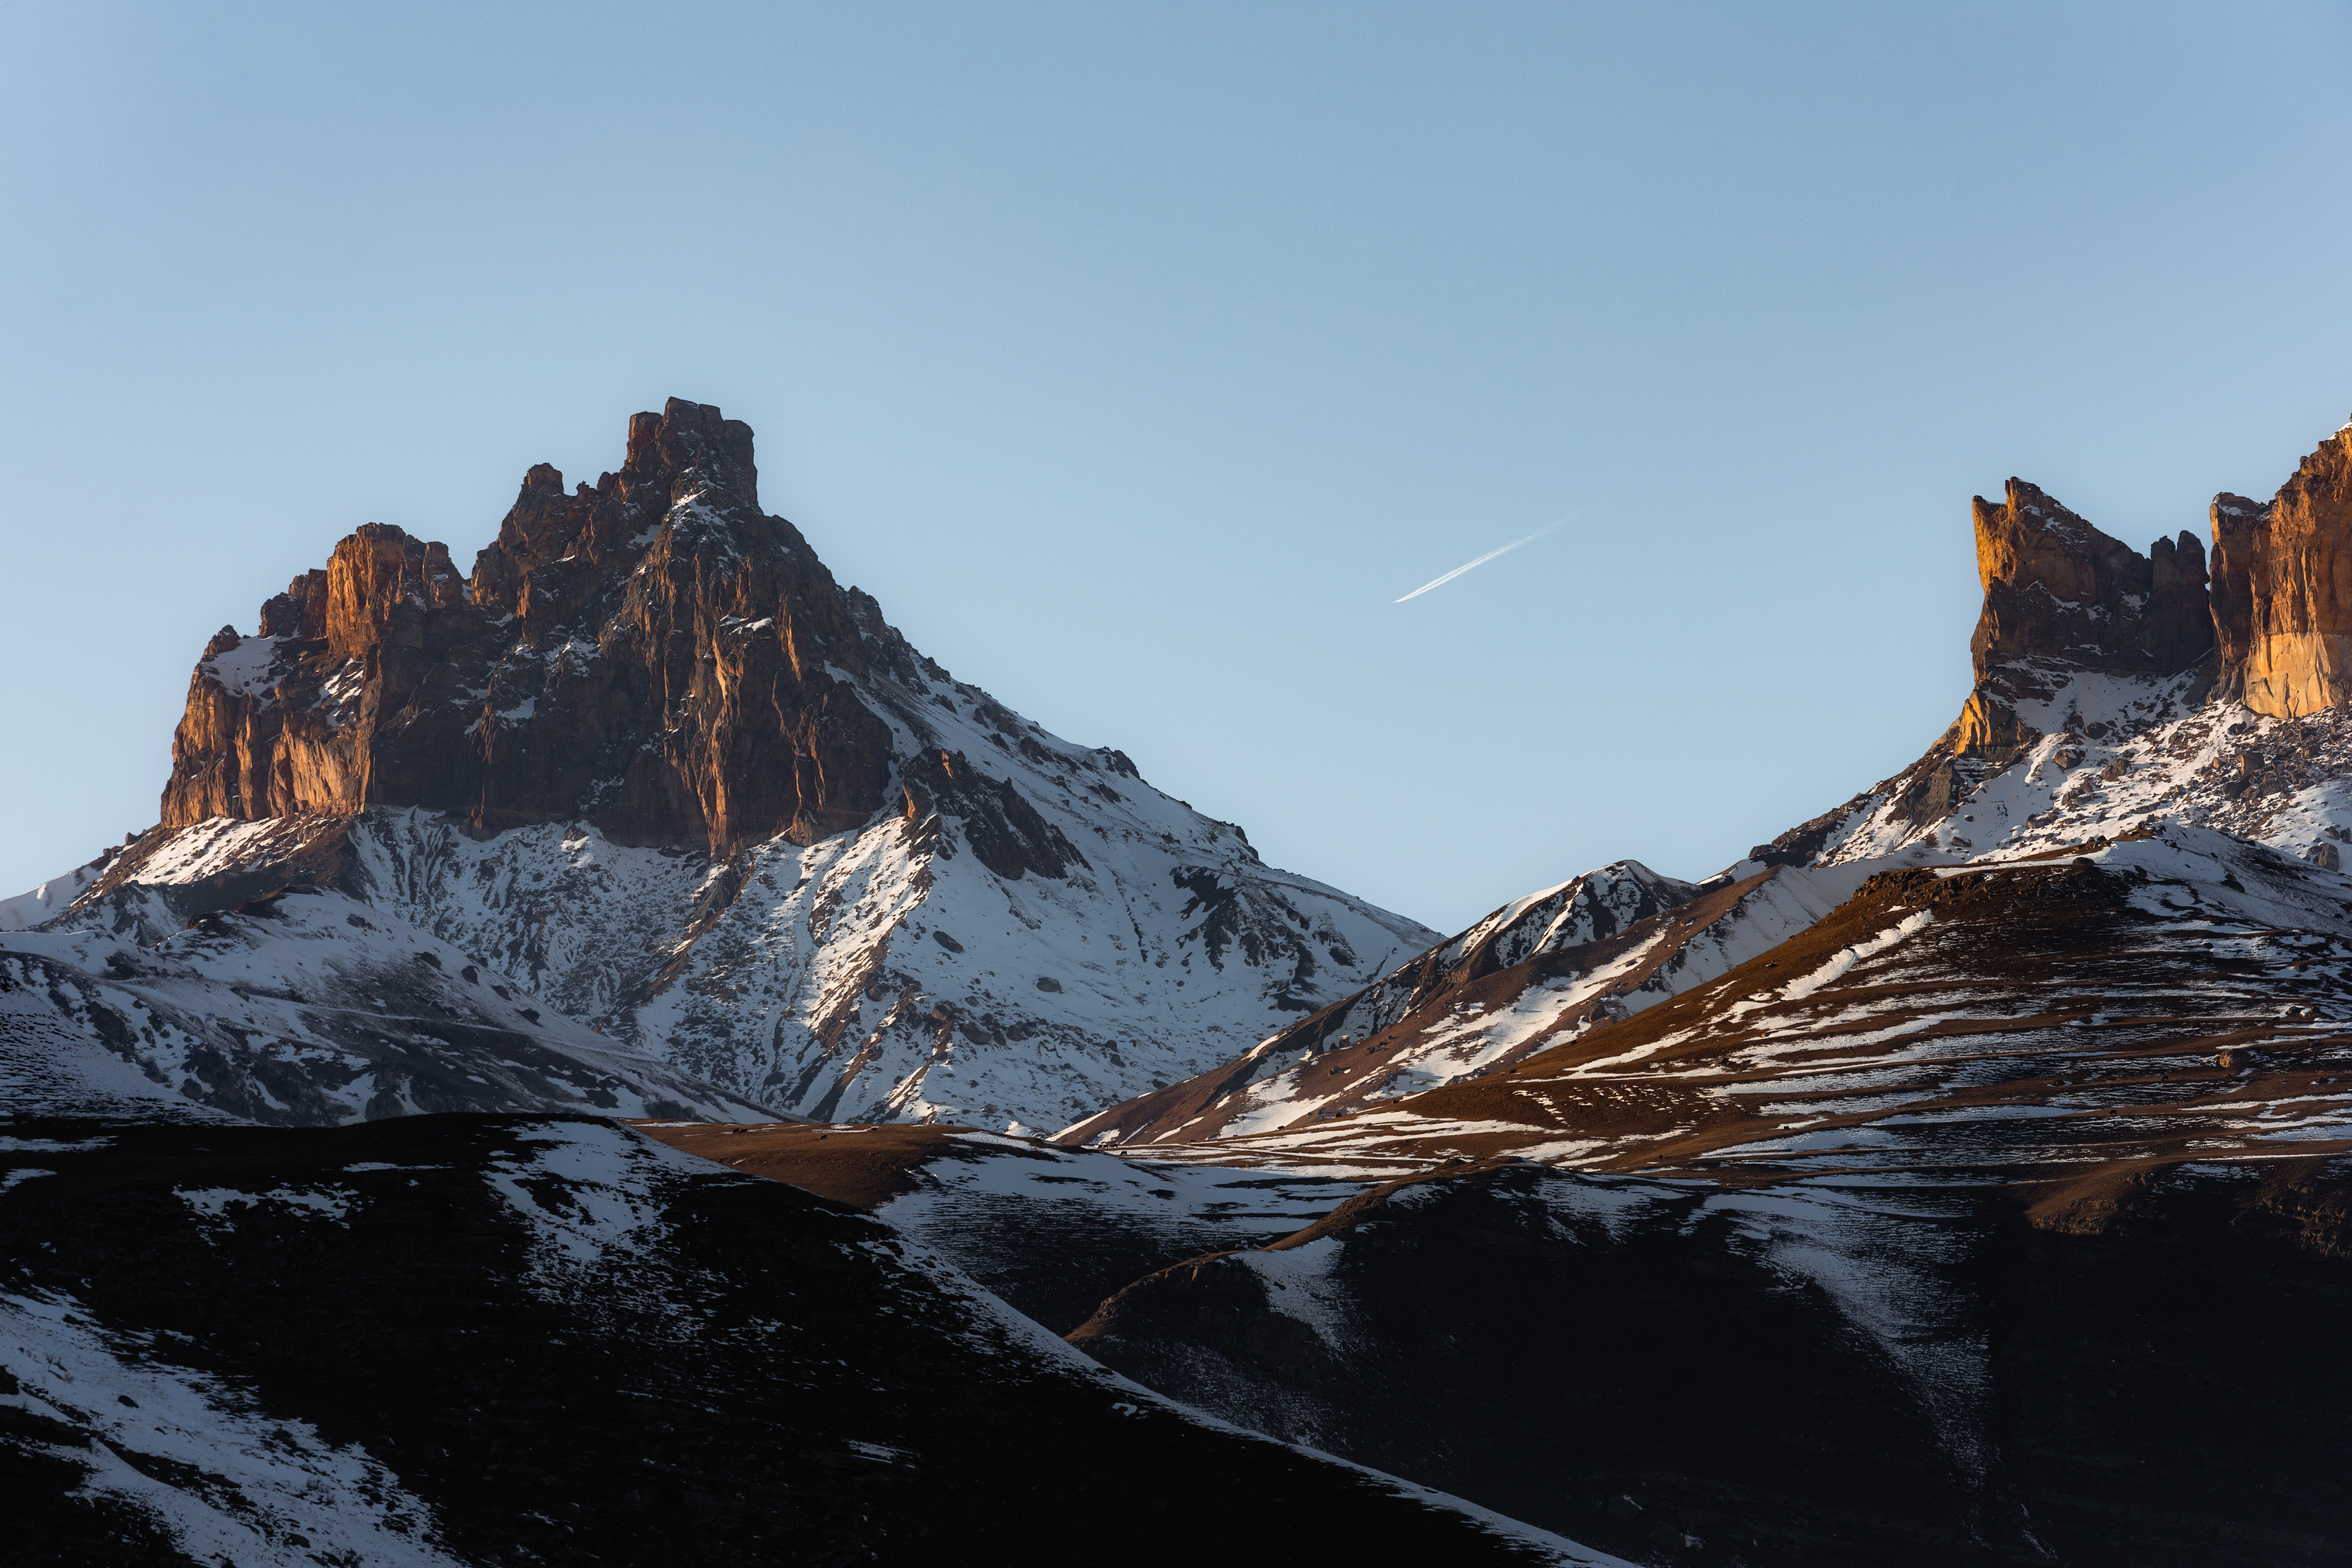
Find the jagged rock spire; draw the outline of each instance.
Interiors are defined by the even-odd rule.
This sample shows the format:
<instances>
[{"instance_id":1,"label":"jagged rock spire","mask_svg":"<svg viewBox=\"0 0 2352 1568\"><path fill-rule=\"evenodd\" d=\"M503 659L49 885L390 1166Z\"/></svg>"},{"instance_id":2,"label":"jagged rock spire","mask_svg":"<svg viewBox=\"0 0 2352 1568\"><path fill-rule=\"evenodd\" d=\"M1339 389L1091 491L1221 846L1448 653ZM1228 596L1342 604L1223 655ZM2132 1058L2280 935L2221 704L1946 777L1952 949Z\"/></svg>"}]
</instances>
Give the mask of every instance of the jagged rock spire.
<instances>
[{"instance_id":1,"label":"jagged rock spire","mask_svg":"<svg viewBox=\"0 0 2352 1568\"><path fill-rule=\"evenodd\" d=\"M444 547L372 522L340 542L324 570L308 573L262 607L259 638L209 647L194 678L162 806L164 826L398 805L432 806L488 829L544 820L589 820L620 840L727 846L785 831L807 839L864 822L883 805L895 764L891 730L836 674L863 675L876 661L913 671L916 658L866 596L844 592L789 522L759 512L752 430L713 407L671 399L661 413L633 416L623 467L569 494L552 466L530 468L496 540L478 556L470 582L457 575Z\"/></svg>"}]
</instances>

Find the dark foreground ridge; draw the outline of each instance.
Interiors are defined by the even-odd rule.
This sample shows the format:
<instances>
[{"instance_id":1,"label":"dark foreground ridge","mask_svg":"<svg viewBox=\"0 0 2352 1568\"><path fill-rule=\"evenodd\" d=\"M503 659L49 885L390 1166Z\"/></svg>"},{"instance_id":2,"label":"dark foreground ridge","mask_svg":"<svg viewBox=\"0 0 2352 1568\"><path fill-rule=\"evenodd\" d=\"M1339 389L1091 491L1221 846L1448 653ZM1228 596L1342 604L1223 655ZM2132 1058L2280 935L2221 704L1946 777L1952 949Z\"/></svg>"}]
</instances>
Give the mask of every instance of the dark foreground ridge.
<instances>
[{"instance_id":1,"label":"dark foreground ridge","mask_svg":"<svg viewBox=\"0 0 2352 1568\"><path fill-rule=\"evenodd\" d=\"M1197 1258L1138 1282L1070 1337L1108 1366L1261 1431L1299 1436L1634 1560L1706 1567L2074 1564L2084 1568L2252 1568L2352 1561L2352 1442L2339 1414L2352 1398L2351 1288L2342 1227L2352 1184L2316 1159L2269 1173L2173 1173L2117 1186L2069 1230L2032 1223L2008 1192L1932 1193L1898 1182L1728 1192L1516 1165L1413 1183L1369 1197L1274 1250Z\"/></svg>"},{"instance_id":2,"label":"dark foreground ridge","mask_svg":"<svg viewBox=\"0 0 2352 1568\"><path fill-rule=\"evenodd\" d=\"M1433 1495L1276 1441L1217 1426L1092 1366L876 1221L842 1205L671 1152L604 1121L436 1115L331 1130L19 1121L0 1143L0 1491L10 1500L0 1563L987 1563L1100 1556L1146 1563L1197 1561L1186 1513L1213 1498L1224 1554L1265 1561L1597 1562Z\"/></svg>"}]
</instances>

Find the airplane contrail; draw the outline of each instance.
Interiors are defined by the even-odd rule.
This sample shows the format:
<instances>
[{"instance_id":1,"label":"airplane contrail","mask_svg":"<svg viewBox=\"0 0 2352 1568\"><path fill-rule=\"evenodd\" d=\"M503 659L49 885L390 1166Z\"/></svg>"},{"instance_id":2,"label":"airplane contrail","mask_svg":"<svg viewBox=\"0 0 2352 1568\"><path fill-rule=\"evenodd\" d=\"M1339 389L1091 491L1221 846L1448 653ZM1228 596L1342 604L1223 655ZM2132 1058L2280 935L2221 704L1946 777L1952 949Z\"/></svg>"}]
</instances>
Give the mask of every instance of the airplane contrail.
<instances>
[{"instance_id":1,"label":"airplane contrail","mask_svg":"<svg viewBox=\"0 0 2352 1568\"><path fill-rule=\"evenodd\" d=\"M1428 592L1499 556L1544 536L1562 525L1563 519L1478 557L1465 564L1450 571L1391 602L1401 604Z\"/></svg>"}]
</instances>

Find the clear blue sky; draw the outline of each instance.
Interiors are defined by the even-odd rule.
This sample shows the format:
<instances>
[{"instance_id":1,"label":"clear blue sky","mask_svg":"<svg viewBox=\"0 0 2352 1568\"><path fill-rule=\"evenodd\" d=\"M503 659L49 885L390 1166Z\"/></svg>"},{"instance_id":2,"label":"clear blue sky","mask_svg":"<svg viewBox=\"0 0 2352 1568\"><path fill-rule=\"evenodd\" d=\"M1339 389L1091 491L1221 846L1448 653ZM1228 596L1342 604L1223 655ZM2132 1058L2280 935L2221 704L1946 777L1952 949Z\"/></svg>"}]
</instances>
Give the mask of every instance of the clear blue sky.
<instances>
[{"instance_id":1,"label":"clear blue sky","mask_svg":"<svg viewBox=\"0 0 2352 1568\"><path fill-rule=\"evenodd\" d=\"M2267 495L2352 407L2352 13L2340 5L1382 5L11 6L0 185L0 477L9 679L0 685L0 892L15 892L153 820L189 668L205 641L370 519L443 541L469 563L535 460L583 478L616 464L627 415L675 395L719 405L758 429L764 498L934 658L1067 738L1126 749L1154 783L1247 828L1266 857L1450 930L1514 895L1623 855L1696 877L1908 763L1958 712L1977 596L1967 500L2022 474L2134 544L2202 521L2216 489ZM1558 531L1407 605L1391 601L1444 570L1561 517Z\"/></svg>"}]
</instances>

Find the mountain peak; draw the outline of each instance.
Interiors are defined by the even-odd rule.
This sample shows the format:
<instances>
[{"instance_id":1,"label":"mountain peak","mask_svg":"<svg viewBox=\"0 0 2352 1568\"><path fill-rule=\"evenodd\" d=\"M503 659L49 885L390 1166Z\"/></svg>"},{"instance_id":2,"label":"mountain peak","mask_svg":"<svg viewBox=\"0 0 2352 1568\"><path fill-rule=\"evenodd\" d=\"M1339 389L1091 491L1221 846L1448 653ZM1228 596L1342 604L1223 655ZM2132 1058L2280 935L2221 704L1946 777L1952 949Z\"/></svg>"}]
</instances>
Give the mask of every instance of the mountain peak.
<instances>
[{"instance_id":1,"label":"mountain peak","mask_svg":"<svg viewBox=\"0 0 2352 1568\"><path fill-rule=\"evenodd\" d=\"M631 1039L754 1103L788 1113L1053 1125L1220 1059L1370 980L1438 934L1262 862L1240 832L1156 791L1123 753L1063 742L918 653L868 595L839 585L793 523L758 510L751 429L711 406L676 400L632 418L622 467L569 492L553 466L533 466L467 581L441 544L369 523L263 607L261 636L214 637L192 676L159 829L104 868L72 917L153 943L196 920L299 884L356 901L354 932L395 921L465 939L509 983L614 1039ZM319 1116L356 1107L323 1067ZM376 1047L338 1034L321 1058Z\"/></svg>"},{"instance_id":2,"label":"mountain peak","mask_svg":"<svg viewBox=\"0 0 2352 1568\"><path fill-rule=\"evenodd\" d=\"M305 574L262 608L264 646L226 668L213 653L196 669L163 801L164 825L419 805L463 817L481 830L552 819L588 819L625 841L731 845L788 830L806 839L865 821L883 805L892 762L890 727L841 684L868 669L867 631L837 584L788 522L759 513L751 428L711 406L672 398L662 413L634 416L622 469L571 494L551 465L530 468L495 541L477 557L470 583L456 572L445 545L371 522L339 542L324 570Z\"/></svg>"},{"instance_id":3,"label":"mountain peak","mask_svg":"<svg viewBox=\"0 0 2352 1568\"><path fill-rule=\"evenodd\" d=\"M2075 668L2168 674L2188 667L2212 647L2212 628L2206 609L2207 578L2204 550L2192 533L2157 542L2146 556L2102 531L2037 487L2011 477L2001 504L1973 497L1973 518L1984 605L1971 647L1976 676L1981 683L2001 666L2021 658L2056 660Z\"/></svg>"}]
</instances>

